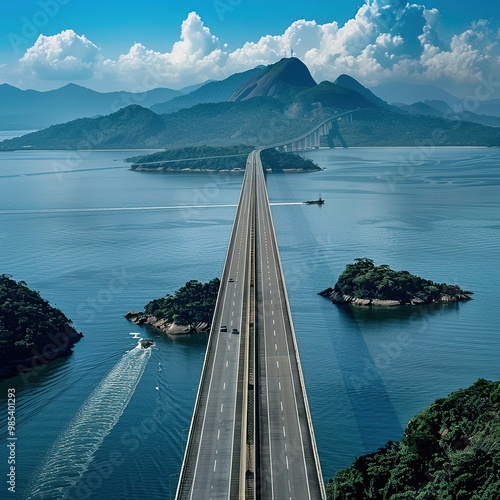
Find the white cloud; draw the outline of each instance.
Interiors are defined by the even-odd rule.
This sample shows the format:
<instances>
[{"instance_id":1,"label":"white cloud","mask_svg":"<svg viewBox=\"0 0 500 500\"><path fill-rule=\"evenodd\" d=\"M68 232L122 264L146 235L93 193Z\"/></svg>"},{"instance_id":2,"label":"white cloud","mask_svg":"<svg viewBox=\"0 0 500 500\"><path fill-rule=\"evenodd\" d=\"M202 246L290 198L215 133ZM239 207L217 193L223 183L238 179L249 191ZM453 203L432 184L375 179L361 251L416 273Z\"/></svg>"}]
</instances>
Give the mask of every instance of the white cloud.
<instances>
[{"instance_id":1,"label":"white cloud","mask_svg":"<svg viewBox=\"0 0 500 500\"><path fill-rule=\"evenodd\" d=\"M391 79L437 83L446 86L478 83L477 77L500 68L498 33L492 32L486 21L475 22L466 33L456 35L447 43L441 39L438 33L439 13L437 9L428 9L422 5L408 3L404 0L366 0L365 4L359 9L355 17L340 28L335 22L321 25L309 21L296 21L282 35L262 37L258 42L249 42L229 55L227 67L234 71L240 68L247 69L259 64L274 62L292 49L307 65L317 80L334 79L341 73L347 73L368 85L374 85Z\"/></svg>"},{"instance_id":2,"label":"white cloud","mask_svg":"<svg viewBox=\"0 0 500 500\"><path fill-rule=\"evenodd\" d=\"M153 86L186 85L203 81L208 79L225 77L224 66L227 59L227 53L220 46L218 38L212 34L195 12L191 12L182 24L180 40L174 43L171 52L165 53L149 50L140 43L133 45L127 54L123 54L115 61L109 59L103 62L102 67L103 77L111 77L130 82L134 82L137 89L148 88Z\"/></svg>"},{"instance_id":3,"label":"white cloud","mask_svg":"<svg viewBox=\"0 0 500 500\"><path fill-rule=\"evenodd\" d=\"M35 73L37 77L43 80L58 80L87 79L93 76L98 59L99 48L83 35L78 35L72 30L65 30L58 34L51 36L40 35L34 45L28 49L20 61L23 67Z\"/></svg>"},{"instance_id":4,"label":"white cloud","mask_svg":"<svg viewBox=\"0 0 500 500\"><path fill-rule=\"evenodd\" d=\"M466 32L455 35L448 42L439 36L438 26L441 21L438 10L400 0L366 0L353 19L341 26L336 22L319 24L314 21L300 20L294 22L281 35L267 35L255 42L249 42L231 52L203 23L199 15L192 11L182 24L179 40L166 53L152 50L137 42L124 54L115 59L100 60L98 47L86 38L68 30L50 37L40 36L34 46L28 50L20 63L43 79L69 79L94 77L117 87L138 90L161 86L179 87L212 79L220 79L236 72L275 62L291 51L305 62L317 81L335 79L340 73L347 73L369 86L391 80L437 83L449 88L453 85L473 85L481 75L485 78L500 67L499 31L494 31L486 21L476 21Z\"/></svg>"}]
</instances>

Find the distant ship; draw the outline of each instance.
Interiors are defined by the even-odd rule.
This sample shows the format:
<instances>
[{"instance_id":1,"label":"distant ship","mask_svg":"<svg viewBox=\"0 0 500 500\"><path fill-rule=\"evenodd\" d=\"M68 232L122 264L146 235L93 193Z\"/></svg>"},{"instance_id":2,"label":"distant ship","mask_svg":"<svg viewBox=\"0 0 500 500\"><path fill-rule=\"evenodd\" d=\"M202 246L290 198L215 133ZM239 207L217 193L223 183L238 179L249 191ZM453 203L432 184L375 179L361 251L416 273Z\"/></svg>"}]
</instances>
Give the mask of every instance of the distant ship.
<instances>
[{"instance_id":1,"label":"distant ship","mask_svg":"<svg viewBox=\"0 0 500 500\"><path fill-rule=\"evenodd\" d=\"M308 204L315 204L322 205L326 202L324 201L326 200L322 199L321 194L320 194L317 200L311 200L303 202L303 203Z\"/></svg>"}]
</instances>

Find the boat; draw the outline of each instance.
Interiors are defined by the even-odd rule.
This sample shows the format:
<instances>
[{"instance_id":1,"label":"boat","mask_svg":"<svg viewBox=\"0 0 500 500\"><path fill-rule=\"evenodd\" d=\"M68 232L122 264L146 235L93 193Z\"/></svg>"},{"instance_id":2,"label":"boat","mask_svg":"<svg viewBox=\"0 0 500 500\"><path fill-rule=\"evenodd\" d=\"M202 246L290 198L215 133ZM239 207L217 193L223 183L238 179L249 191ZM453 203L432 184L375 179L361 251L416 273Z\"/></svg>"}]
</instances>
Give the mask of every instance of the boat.
<instances>
[{"instance_id":1,"label":"boat","mask_svg":"<svg viewBox=\"0 0 500 500\"><path fill-rule=\"evenodd\" d=\"M324 201L326 200L322 199L321 194L320 194L317 200L311 200L303 202L303 203L308 204L315 204L322 205L326 202Z\"/></svg>"},{"instance_id":2,"label":"boat","mask_svg":"<svg viewBox=\"0 0 500 500\"><path fill-rule=\"evenodd\" d=\"M141 339L139 342L140 348L145 349L147 349L153 345L154 345L154 342L152 340L146 339Z\"/></svg>"}]
</instances>

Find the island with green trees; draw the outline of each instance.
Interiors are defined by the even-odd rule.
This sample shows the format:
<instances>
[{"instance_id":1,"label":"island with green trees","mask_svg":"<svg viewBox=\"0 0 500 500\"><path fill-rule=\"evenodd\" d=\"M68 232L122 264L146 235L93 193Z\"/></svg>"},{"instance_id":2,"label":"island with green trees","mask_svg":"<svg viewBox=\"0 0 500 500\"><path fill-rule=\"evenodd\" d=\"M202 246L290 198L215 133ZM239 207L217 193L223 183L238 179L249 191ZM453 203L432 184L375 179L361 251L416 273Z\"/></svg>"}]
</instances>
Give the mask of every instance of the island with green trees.
<instances>
[{"instance_id":1,"label":"island with green trees","mask_svg":"<svg viewBox=\"0 0 500 500\"><path fill-rule=\"evenodd\" d=\"M146 172L217 172L228 171L237 172L245 170L248 155L255 148L243 144L234 146L221 147L213 146L201 146L170 149L154 153L129 158L125 161L132 163L130 170ZM261 156L264 168L269 172L309 172L322 170L312 160L290 153L279 152L275 149L269 149L261 151Z\"/></svg>"},{"instance_id":2,"label":"island with green trees","mask_svg":"<svg viewBox=\"0 0 500 500\"><path fill-rule=\"evenodd\" d=\"M60 310L53 307L35 291L31 290L24 281L15 282L9 275L0 275L0 377L5 378L34 368L60 357L68 356L72 351L74 344L80 340L82 334L77 332L71 325L71 321Z\"/></svg>"},{"instance_id":3,"label":"island with green trees","mask_svg":"<svg viewBox=\"0 0 500 500\"><path fill-rule=\"evenodd\" d=\"M209 332L215 308L217 296L220 285L220 280L216 278L204 284L195 280L189 281L173 294L168 294L161 298L150 301L144 308L144 312L129 312L124 317L137 324L145 324L155 327L168 334L183 334Z\"/></svg>"},{"instance_id":4,"label":"island with green trees","mask_svg":"<svg viewBox=\"0 0 500 500\"><path fill-rule=\"evenodd\" d=\"M351 304L365 306L391 306L457 302L470 300L472 292L462 290L459 286L435 282L415 276L407 271L395 271L386 265L375 266L373 260L366 258L357 258L353 264L348 264L338 279L334 287L318 293L337 304Z\"/></svg>"},{"instance_id":5,"label":"island with green trees","mask_svg":"<svg viewBox=\"0 0 500 500\"><path fill-rule=\"evenodd\" d=\"M500 499L500 383L479 379L471 387L452 393L446 398L438 399L432 405L410 420L400 441L396 442L390 441L376 452L357 458L351 466L336 473L326 486L328 500L340 499L347 500L370 499L385 500L444 499L469 500Z\"/></svg>"}]
</instances>

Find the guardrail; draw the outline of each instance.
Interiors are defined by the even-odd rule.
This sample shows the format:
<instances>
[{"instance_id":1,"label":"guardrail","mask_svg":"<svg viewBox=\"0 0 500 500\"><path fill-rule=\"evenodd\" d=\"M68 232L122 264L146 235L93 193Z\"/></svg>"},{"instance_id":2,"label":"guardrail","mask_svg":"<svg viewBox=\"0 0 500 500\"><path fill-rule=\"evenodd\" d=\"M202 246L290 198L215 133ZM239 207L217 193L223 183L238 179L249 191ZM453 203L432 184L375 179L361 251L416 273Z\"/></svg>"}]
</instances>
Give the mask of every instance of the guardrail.
<instances>
[{"instance_id":1,"label":"guardrail","mask_svg":"<svg viewBox=\"0 0 500 500\"><path fill-rule=\"evenodd\" d=\"M218 292L214 314L211 327L201 375L194 407L185 451L175 498L181 500L185 486L189 478L185 476L189 474L187 467L193 447L194 434L199 416L199 410L202 404L202 395L204 387L206 383L206 376L210 366L210 360L215 355L213 349L215 334L219 326L220 304L223 295L222 290L227 286L227 282L229 277L228 264L235 242L237 222L241 209L241 205L245 183L243 181L239 198L227 252L225 259L219 292Z\"/></svg>"},{"instance_id":2,"label":"guardrail","mask_svg":"<svg viewBox=\"0 0 500 500\"><path fill-rule=\"evenodd\" d=\"M272 229L272 235L275 241L274 247L280 275L280 288L283 294L288 318L295 357L297 364L302 396L304 404L309 433L314 457L315 467L319 484L322 499L326 499L326 492L320 464L319 455L317 448L309 405L307 397L306 389L301 366L300 359L292 317L283 271L280 255L276 239L276 235L273 218L269 217ZM258 155L259 159L259 163L261 163L259 151ZM267 199L267 186L265 189ZM262 168L262 164L259 166Z\"/></svg>"},{"instance_id":3,"label":"guardrail","mask_svg":"<svg viewBox=\"0 0 500 500\"><path fill-rule=\"evenodd\" d=\"M215 353L214 343L220 325L221 303L229 276L229 263L235 244L237 234L237 222L242 210L242 202L247 179L250 170L255 176L252 181L254 190L256 186L256 168L263 169L260 154L261 150L280 146L276 145L258 149L250 153L248 162L255 161L255 166L247 170L242 185L227 252L210 332L191 422L179 480L176 493L176 499L180 500L186 492L187 483L194 480L194 474L189 468L190 461L193 451L200 445L196 432L204 399L208 373L213 364ZM298 374L301 395L304 406L309 438L314 460L314 465L322 499L326 499L326 493L320 466L319 458L300 360L298 349L279 251L277 246L274 222L270 216L271 226L280 278L280 288L286 309L290 333ZM245 478L247 459L247 449L248 401L248 374L251 369L248 365L251 339L249 335L250 329L254 327L251 323L252 311L247 311L246 315L245 342L244 350L246 363L243 376L243 385L242 423L239 480L239 498L243 500L246 496L246 482ZM316 130L331 120L351 112L346 112L326 120L312 131L296 140L300 140ZM250 233L248 253L254 252L254 239ZM247 300L251 301L251 294L255 292L255 286L252 292L250 278L247 293ZM249 227L249 231L255 231L255 223L254 210L250 212L254 221ZM266 183L263 182L265 197L268 202ZM255 208L255 198L250 200L250 206Z\"/></svg>"}]
</instances>

